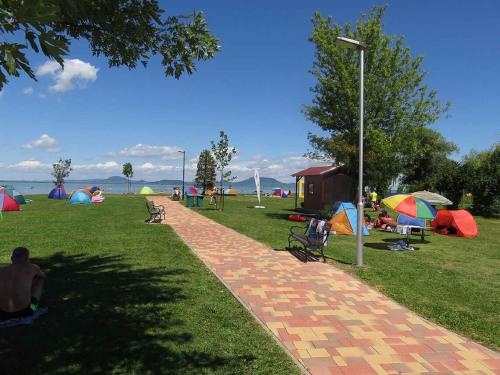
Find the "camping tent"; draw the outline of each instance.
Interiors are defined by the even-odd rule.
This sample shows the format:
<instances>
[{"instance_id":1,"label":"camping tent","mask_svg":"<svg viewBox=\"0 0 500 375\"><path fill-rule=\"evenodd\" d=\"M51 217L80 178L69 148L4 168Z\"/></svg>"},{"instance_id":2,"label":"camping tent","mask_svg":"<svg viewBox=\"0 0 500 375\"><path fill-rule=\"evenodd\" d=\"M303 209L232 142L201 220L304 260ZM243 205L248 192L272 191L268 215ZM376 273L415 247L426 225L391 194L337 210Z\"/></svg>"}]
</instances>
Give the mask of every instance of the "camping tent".
<instances>
[{"instance_id":1,"label":"camping tent","mask_svg":"<svg viewBox=\"0 0 500 375\"><path fill-rule=\"evenodd\" d=\"M477 237L478 231L477 225L472 215L467 210L438 210L437 214L433 221L431 221L431 225L434 231L441 234L453 235L459 237L463 237L472 238Z\"/></svg>"},{"instance_id":2,"label":"camping tent","mask_svg":"<svg viewBox=\"0 0 500 375\"><path fill-rule=\"evenodd\" d=\"M0 211L19 211L20 209L19 204L11 197L3 191L0 191Z\"/></svg>"},{"instance_id":3,"label":"camping tent","mask_svg":"<svg viewBox=\"0 0 500 375\"><path fill-rule=\"evenodd\" d=\"M84 190L88 191L91 195L92 194L96 191L101 189L98 186L94 185L90 185L88 186L84 189Z\"/></svg>"},{"instance_id":4,"label":"camping tent","mask_svg":"<svg viewBox=\"0 0 500 375\"><path fill-rule=\"evenodd\" d=\"M138 194L143 195L147 195L156 194L154 190L146 185L139 190Z\"/></svg>"},{"instance_id":5,"label":"camping tent","mask_svg":"<svg viewBox=\"0 0 500 375\"><path fill-rule=\"evenodd\" d=\"M23 195L18 192L19 191L13 190L13 194L12 196L17 203L20 204L26 204L27 202Z\"/></svg>"},{"instance_id":6,"label":"camping tent","mask_svg":"<svg viewBox=\"0 0 500 375\"><path fill-rule=\"evenodd\" d=\"M332 231L334 231L338 234L350 234L357 235L357 209L352 203L348 202L337 202L335 207L337 207L333 216L330 222L332 225ZM369 235L368 231L365 225L363 223L363 235Z\"/></svg>"},{"instance_id":7,"label":"camping tent","mask_svg":"<svg viewBox=\"0 0 500 375\"><path fill-rule=\"evenodd\" d=\"M398 218L397 219L397 224L405 226L421 227L425 227L425 220L423 219L417 218L413 218L407 215L403 214L399 214Z\"/></svg>"},{"instance_id":8,"label":"camping tent","mask_svg":"<svg viewBox=\"0 0 500 375\"><path fill-rule=\"evenodd\" d=\"M71 204L89 204L91 203L91 199L90 198L87 194L82 191L77 191L72 194L70 201Z\"/></svg>"},{"instance_id":9,"label":"camping tent","mask_svg":"<svg viewBox=\"0 0 500 375\"><path fill-rule=\"evenodd\" d=\"M98 204L103 202L104 200L104 196L100 194L95 194L97 195L93 195L91 199L92 203L94 203Z\"/></svg>"},{"instance_id":10,"label":"camping tent","mask_svg":"<svg viewBox=\"0 0 500 375\"><path fill-rule=\"evenodd\" d=\"M13 185L3 185L1 188L5 193L11 197L15 196L14 195L13 193L15 189Z\"/></svg>"},{"instance_id":11,"label":"camping tent","mask_svg":"<svg viewBox=\"0 0 500 375\"><path fill-rule=\"evenodd\" d=\"M49 199L65 199L67 198L67 194L63 185L61 185L56 187L51 190L48 196Z\"/></svg>"},{"instance_id":12,"label":"camping tent","mask_svg":"<svg viewBox=\"0 0 500 375\"><path fill-rule=\"evenodd\" d=\"M288 198L288 193L283 190L281 190L281 198Z\"/></svg>"},{"instance_id":13,"label":"camping tent","mask_svg":"<svg viewBox=\"0 0 500 375\"><path fill-rule=\"evenodd\" d=\"M231 196L236 196L238 195L237 191L233 188L229 188L226 194L226 195Z\"/></svg>"}]
</instances>

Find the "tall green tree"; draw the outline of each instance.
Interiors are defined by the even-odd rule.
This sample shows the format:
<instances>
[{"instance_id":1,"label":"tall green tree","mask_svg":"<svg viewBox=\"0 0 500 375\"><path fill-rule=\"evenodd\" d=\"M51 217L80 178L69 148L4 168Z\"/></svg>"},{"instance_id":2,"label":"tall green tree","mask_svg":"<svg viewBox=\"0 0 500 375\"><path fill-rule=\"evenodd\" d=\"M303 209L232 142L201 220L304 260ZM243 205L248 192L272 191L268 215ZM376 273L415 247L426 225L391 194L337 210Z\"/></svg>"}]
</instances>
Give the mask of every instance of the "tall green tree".
<instances>
[{"instance_id":1,"label":"tall green tree","mask_svg":"<svg viewBox=\"0 0 500 375\"><path fill-rule=\"evenodd\" d=\"M473 151L464 157L463 166L463 174L467 177L465 186L468 191L472 193L472 209L474 213L489 216L500 217L500 144L497 143L488 150L481 152L477 152Z\"/></svg>"},{"instance_id":2,"label":"tall green tree","mask_svg":"<svg viewBox=\"0 0 500 375\"><path fill-rule=\"evenodd\" d=\"M195 180L195 182L203 188L203 195L205 192L208 188L215 186L216 178L216 163L214 158L209 150L203 150L200 154L199 159L197 165L197 170Z\"/></svg>"},{"instance_id":3,"label":"tall green tree","mask_svg":"<svg viewBox=\"0 0 500 375\"><path fill-rule=\"evenodd\" d=\"M224 191L224 181L230 181L234 180L237 176L232 176L232 172L226 169L231 161L234 154L236 154L236 147L229 147L229 142L227 134L221 130L219 133L219 140L216 142L211 140L211 146L212 152L216 162L216 168L220 174L220 187L221 195ZM221 209L224 210L224 194L221 197Z\"/></svg>"},{"instance_id":4,"label":"tall green tree","mask_svg":"<svg viewBox=\"0 0 500 375\"><path fill-rule=\"evenodd\" d=\"M418 144L413 155L408 155L404 160L402 179L402 183L406 185L411 192L423 190L436 191L438 182L444 177L442 174L443 170L454 169L449 162L448 157L453 153L458 151L458 147L453 143L448 141L438 132L429 128L420 128L419 134L415 134L418 140Z\"/></svg>"},{"instance_id":5,"label":"tall green tree","mask_svg":"<svg viewBox=\"0 0 500 375\"><path fill-rule=\"evenodd\" d=\"M127 184L128 192L130 195L131 187L131 178L132 178L134 173L132 164L129 162L127 162L123 164L122 174L127 178Z\"/></svg>"},{"instance_id":6,"label":"tall green tree","mask_svg":"<svg viewBox=\"0 0 500 375\"><path fill-rule=\"evenodd\" d=\"M54 163L53 164L53 171L51 174L54 179L53 182L56 186L60 186L64 184L65 180L69 175L72 170L71 163L71 159L67 159L63 160L61 157L58 162Z\"/></svg>"},{"instance_id":7,"label":"tall green tree","mask_svg":"<svg viewBox=\"0 0 500 375\"><path fill-rule=\"evenodd\" d=\"M139 63L145 66L153 56L159 55L166 75L178 78L184 73L193 74L196 62L212 58L219 48L217 39L209 33L207 25L201 12L194 12L188 15L166 15L155 0L0 0L0 33L2 37L0 44L0 90L7 81L7 76L19 76L22 71L32 78L36 79L29 60L31 53L41 53L63 65L65 56L69 53L71 40L86 40L93 54L97 56L102 55L107 58L110 66L125 66L131 69L136 67Z\"/></svg>"},{"instance_id":8,"label":"tall green tree","mask_svg":"<svg viewBox=\"0 0 500 375\"><path fill-rule=\"evenodd\" d=\"M448 108L448 104L442 104L434 90L430 90L424 82L425 72L422 67L423 56L412 57L403 37L388 35L383 30L383 18L385 7L374 6L367 17L362 15L355 25L348 23L342 25L335 23L331 17L324 18L317 12L312 19L313 33L310 39L316 48L315 59L311 72L318 82L311 90L314 96L312 103L304 108L306 118L317 124L322 132L309 134L309 141L314 150L309 153L311 157L332 159L346 168L348 174L357 180L359 123L359 52L336 45L336 37L343 36L358 40L365 46L365 139L364 143L365 183L381 191L386 190L390 182L403 172L407 156L412 158L418 148L418 136L423 128L436 121Z\"/></svg>"}]
</instances>

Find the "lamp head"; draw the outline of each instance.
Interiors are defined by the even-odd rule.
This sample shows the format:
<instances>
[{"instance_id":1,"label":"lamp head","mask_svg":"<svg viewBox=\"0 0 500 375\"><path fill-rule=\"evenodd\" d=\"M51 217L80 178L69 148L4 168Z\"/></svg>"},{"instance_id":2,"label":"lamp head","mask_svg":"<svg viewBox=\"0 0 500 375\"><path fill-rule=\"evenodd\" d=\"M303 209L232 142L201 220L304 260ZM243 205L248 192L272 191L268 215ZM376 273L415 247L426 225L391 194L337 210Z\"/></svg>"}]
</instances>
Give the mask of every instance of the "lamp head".
<instances>
[{"instance_id":1,"label":"lamp head","mask_svg":"<svg viewBox=\"0 0 500 375\"><path fill-rule=\"evenodd\" d=\"M351 49L365 49L364 45L360 42L356 40L343 37L337 37L336 40L336 44L343 47Z\"/></svg>"}]
</instances>

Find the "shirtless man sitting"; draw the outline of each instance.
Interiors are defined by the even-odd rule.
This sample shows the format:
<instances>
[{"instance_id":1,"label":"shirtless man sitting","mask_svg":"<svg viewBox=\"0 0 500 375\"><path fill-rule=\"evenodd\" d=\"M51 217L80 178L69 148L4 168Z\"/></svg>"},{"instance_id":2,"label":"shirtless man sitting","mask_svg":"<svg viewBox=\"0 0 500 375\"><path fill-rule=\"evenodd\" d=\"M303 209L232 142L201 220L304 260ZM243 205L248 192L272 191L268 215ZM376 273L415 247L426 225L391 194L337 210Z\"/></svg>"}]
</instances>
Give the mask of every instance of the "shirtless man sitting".
<instances>
[{"instance_id":1,"label":"shirtless man sitting","mask_svg":"<svg viewBox=\"0 0 500 375\"><path fill-rule=\"evenodd\" d=\"M0 321L29 316L38 310L38 302L42 294L43 284L46 277L38 265L29 263L29 250L23 247L19 247L13 250L11 258L12 264L5 267L0 267Z\"/></svg>"}]
</instances>

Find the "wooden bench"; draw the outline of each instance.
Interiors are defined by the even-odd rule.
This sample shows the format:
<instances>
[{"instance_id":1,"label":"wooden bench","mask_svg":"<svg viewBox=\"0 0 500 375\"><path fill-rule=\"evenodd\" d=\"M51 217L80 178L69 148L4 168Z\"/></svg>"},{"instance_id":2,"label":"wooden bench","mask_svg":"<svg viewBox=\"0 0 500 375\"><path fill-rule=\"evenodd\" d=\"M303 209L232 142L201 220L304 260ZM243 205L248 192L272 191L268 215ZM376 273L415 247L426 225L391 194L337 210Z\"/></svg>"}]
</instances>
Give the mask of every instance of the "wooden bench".
<instances>
[{"instance_id":1,"label":"wooden bench","mask_svg":"<svg viewBox=\"0 0 500 375\"><path fill-rule=\"evenodd\" d=\"M166 213L165 209L163 205L155 205L154 202L147 200L146 205L147 205L148 213L150 214L150 218L145 221L148 223L161 223L166 217Z\"/></svg>"},{"instance_id":2,"label":"wooden bench","mask_svg":"<svg viewBox=\"0 0 500 375\"><path fill-rule=\"evenodd\" d=\"M321 254L323 261L325 261L324 250L331 230L332 224L325 220L322 230L318 232L316 229L319 222L318 220L313 218L308 224L305 229L301 226L292 226L290 229L290 233L288 237L289 249L292 249L292 243L299 243L306 252L319 251Z\"/></svg>"}]
</instances>

